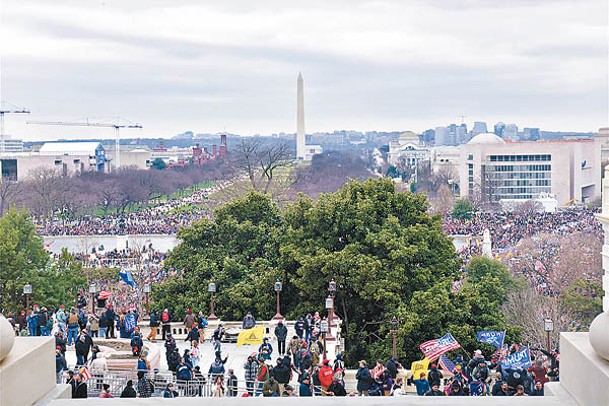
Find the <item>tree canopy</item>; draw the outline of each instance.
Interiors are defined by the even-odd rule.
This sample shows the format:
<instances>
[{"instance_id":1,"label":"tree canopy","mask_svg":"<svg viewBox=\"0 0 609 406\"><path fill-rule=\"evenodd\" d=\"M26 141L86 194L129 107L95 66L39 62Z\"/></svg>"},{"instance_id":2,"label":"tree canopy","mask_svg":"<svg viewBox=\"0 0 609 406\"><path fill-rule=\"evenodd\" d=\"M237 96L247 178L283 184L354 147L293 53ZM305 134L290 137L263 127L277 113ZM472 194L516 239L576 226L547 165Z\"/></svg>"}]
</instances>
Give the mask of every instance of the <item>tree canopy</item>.
<instances>
[{"instance_id":1,"label":"tree canopy","mask_svg":"<svg viewBox=\"0 0 609 406\"><path fill-rule=\"evenodd\" d=\"M214 281L219 289L216 295L217 314L224 319L239 320L250 310L259 318L268 319L275 314L274 282L278 277L283 283L281 311L290 319L315 311L323 312L329 280L336 280L335 312L343 321L342 335L347 340L347 359L352 366L360 358L389 355L389 321L394 315L400 319L399 356L413 359L421 357L417 346L423 341L441 336L448 330L468 344L475 339L475 329L503 328L505 323L500 313L500 305L507 293L500 276L488 270L475 271L476 277L466 278L457 291L452 283L461 279L460 263L451 240L442 232L440 216L429 216L426 196L410 193L398 193L390 179L371 179L364 182L351 181L336 193L321 194L316 202L304 195L281 212L268 195L253 192L216 210L213 220L204 220L180 231L181 244L168 256L167 265L183 271L183 280L174 280L155 287L153 293L155 307L170 308L179 314L190 308L206 310L209 303L208 283Z\"/></svg>"},{"instance_id":2,"label":"tree canopy","mask_svg":"<svg viewBox=\"0 0 609 406\"><path fill-rule=\"evenodd\" d=\"M72 303L79 288L86 286L86 278L82 275L81 268L70 254L64 251L60 260L54 264L50 263L49 254L44 248L42 239L36 234L34 225L25 210L10 209L0 220L0 286L0 311L4 312L17 311L26 307L23 295L23 286L28 283L32 286L31 303L40 303L47 306Z\"/></svg>"}]
</instances>

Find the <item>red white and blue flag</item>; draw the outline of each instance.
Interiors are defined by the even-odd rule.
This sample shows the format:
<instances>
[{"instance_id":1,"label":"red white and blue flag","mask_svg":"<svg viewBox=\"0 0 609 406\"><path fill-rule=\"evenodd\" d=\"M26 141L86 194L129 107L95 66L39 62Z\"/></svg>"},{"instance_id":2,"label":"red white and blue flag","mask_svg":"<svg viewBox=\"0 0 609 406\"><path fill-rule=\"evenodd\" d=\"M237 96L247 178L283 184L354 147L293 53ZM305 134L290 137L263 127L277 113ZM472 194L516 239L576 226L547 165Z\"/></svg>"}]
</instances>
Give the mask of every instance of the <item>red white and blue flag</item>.
<instances>
[{"instance_id":1,"label":"red white and blue flag","mask_svg":"<svg viewBox=\"0 0 609 406\"><path fill-rule=\"evenodd\" d=\"M455 365L445 354L443 354L439 357L438 361L438 365L447 372L454 375Z\"/></svg>"},{"instance_id":2,"label":"red white and blue flag","mask_svg":"<svg viewBox=\"0 0 609 406\"><path fill-rule=\"evenodd\" d=\"M462 347L450 333L448 333L442 337L438 339L430 340L426 342L421 344L419 347L424 354L430 361L434 361L441 355L452 350Z\"/></svg>"}]
</instances>

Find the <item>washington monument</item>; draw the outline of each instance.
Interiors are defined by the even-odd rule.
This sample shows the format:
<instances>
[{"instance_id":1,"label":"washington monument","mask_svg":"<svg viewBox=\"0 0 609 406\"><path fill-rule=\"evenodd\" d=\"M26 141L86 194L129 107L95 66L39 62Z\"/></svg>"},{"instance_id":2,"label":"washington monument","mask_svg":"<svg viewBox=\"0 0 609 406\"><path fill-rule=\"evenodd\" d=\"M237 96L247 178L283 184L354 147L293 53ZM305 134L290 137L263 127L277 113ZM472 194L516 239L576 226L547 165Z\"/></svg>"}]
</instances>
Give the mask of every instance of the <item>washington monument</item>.
<instances>
[{"instance_id":1,"label":"washington monument","mask_svg":"<svg viewBox=\"0 0 609 406\"><path fill-rule=\"evenodd\" d=\"M306 147L305 130L304 107L304 84L302 74L299 72L297 80L297 126L296 147L296 151L297 159L302 159L303 161L306 157Z\"/></svg>"}]
</instances>

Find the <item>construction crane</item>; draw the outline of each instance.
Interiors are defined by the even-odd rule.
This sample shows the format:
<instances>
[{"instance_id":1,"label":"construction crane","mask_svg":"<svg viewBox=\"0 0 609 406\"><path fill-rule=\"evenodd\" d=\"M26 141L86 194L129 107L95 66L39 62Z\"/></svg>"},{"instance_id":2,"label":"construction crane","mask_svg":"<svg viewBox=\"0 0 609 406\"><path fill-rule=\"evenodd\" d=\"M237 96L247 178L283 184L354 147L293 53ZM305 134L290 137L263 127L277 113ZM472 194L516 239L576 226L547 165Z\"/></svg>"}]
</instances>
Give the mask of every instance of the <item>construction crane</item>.
<instances>
[{"instance_id":1,"label":"construction crane","mask_svg":"<svg viewBox=\"0 0 609 406\"><path fill-rule=\"evenodd\" d=\"M5 128L4 118L5 114L28 114L31 112L24 108L18 108L12 104L10 105L16 109L6 109L0 108L0 152L5 152L6 145L5 143L6 139ZM11 104L9 103L3 103L6 104Z\"/></svg>"},{"instance_id":2,"label":"construction crane","mask_svg":"<svg viewBox=\"0 0 609 406\"><path fill-rule=\"evenodd\" d=\"M87 122L73 122L51 121L28 121L27 124L44 125L67 126L80 126L95 127L114 128L115 130L116 141L115 142L115 168L117 169L121 166L120 157L120 128L143 128L140 124L135 124L104 123L89 122L87 118Z\"/></svg>"}]
</instances>

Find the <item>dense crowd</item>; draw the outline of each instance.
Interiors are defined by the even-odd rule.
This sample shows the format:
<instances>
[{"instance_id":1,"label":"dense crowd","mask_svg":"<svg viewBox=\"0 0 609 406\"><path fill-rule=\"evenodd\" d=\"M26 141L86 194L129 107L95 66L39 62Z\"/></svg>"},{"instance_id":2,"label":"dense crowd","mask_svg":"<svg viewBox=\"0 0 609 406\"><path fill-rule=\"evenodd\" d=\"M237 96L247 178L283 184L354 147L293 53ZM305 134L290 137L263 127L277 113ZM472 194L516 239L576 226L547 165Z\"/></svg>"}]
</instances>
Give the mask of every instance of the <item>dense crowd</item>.
<instances>
[{"instance_id":1,"label":"dense crowd","mask_svg":"<svg viewBox=\"0 0 609 406\"><path fill-rule=\"evenodd\" d=\"M58 218L54 218L45 224L41 219L37 220L37 230L40 235L51 236L78 235L122 235L126 234L173 235L177 233L179 229L203 218L209 218L211 212L205 207L198 204L207 199L212 192L223 186L219 185L212 188L208 188L197 191L189 196L178 199L171 200L137 212L120 214L110 214L102 216L85 216L80 219L71 221Z\"/></svg>"},{"instance_id":2,"label":"dense crowd","mask_svg":"<svg viewBox=\"0 0 609 406\"><path fill-rule=\"evenodd\" d=\"M414 386L419 396L542 396L545 383L558 377L560 355L557 350L550 352L540 349L534 349L530 368L504 367L501 361L507 356L519 350L522 345L505 346L485 358L478 349L472 358L466 360L462 353L457 354L448 367L444 364L432 363L430 369L415 376L405 375L398 360L390 357L386 362L379 360L372 366L365 360L360 360L355 376L356 390L350 393L345 386L345 364L339 351L333 360L327 359L321 332L322 316L318 313L311 313L295 320L292 337L281 319L273 330L273 341L266 336L255 352L249 355L243 364L243 376L237 376L232 369L225 370L228 355L221 350L227 334L222 324L217 324L211 334L206 334L209 323L202 311L197 313L189 310L183 318L172 315L168 309L151 313L149 321L150 332L145 338L140 332L138 326L140 315L135 308L116 310L110 303L95 313L89 312L85 294L79 294L73 307L68 310L64 306L48 309L34 305L26 312L22 310L18 316L7 315L17 334L35 336L55 336L57 382L63 382L68 366L65 357L66 349L74 345L77 362L67 374L67 383L72 385L73 397L87 397L93 393L101 397L113 397L119 388L111 388L103 379L109 368L100 348L103 339L119 337L129 342L133 356L137 358L137 381L130 380L120 389L121 397L232 396L261 396L266 397L305 396L401 396L413 391L405 387ZM151 369L147 359L148 351L143 341L156 342L158 329L161 329L169 375L164 375L163 387L158 387L160 371ZM185 340L190 345L180 353L176 340L171 333L171 322L183 324L188 332ZM212 345L215 358L206 371L202 369L202 345ZM243 319L241 331L256 328L257 322L249 312Z\"/></svg>"},{"instance_id":3,"label":"dense crowd","mask_svg":"<svg viewBox=\"0 0 609 406\"><path fill-rule=\"evenodd\" d=\"M543 233L556 233L562 235L566 235L576 232L592 233L602 239L602 229L600 224L594 216L595 211L584 209L567 209L556 212L539 212L532 214L497 212L475 212L470 220L460 220L445 216L443 223L443 230L449 235L463 235L472 236L471 244L478 246L482 243L482 236L485 229L489 229L494 250L501 251L514 247L524 238Z\"/></svg>"}]
</instances>

